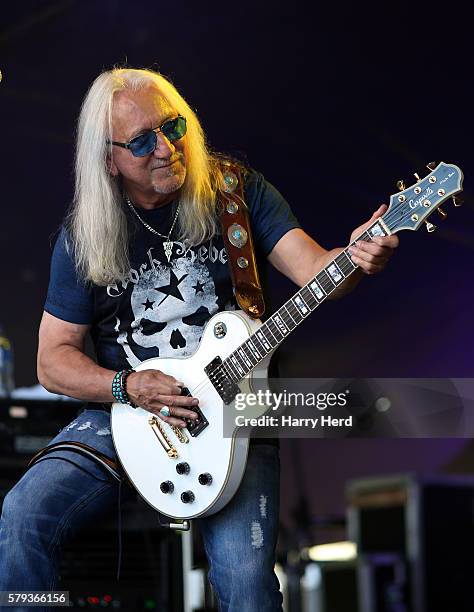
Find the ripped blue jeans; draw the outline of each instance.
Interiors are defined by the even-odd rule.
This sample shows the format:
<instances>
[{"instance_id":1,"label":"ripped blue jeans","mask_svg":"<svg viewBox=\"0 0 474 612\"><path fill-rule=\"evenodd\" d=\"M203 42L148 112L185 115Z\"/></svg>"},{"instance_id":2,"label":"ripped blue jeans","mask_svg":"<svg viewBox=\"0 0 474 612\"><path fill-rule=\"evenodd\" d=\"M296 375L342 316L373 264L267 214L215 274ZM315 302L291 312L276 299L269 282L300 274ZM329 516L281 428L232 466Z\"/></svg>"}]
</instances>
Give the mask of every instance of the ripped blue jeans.
<instances>
[{"instance_id":1,"label":"ripped blue jeans","mask_svg":"<svg viewBox=\"0 0 474 612\"><path fill-rule=\"evenodd\" d=\"M89 458L67 450L56 450L31 467L5 497L0 522L0 591L49 591L58 589L58 566L63 544L78 534L80 530L97 519L117 509L118 485L101 466ZM266 444L256 444L250 448L247 467L241 486L232 500L217 514L198 521L210 567L209 578L217 596L221 612L276 612L281 610L282 599L274 569L274 556L278 527L279 499L279 460L277 447ZM91 446L116 461L110 429L110 416L106 411L89 409L84 411L50 442L77 441ZM4 609L28 612L31 608L6 608ZM48 608L35 607L34 610L45 612Z\"/></svg>"}]
</instances>

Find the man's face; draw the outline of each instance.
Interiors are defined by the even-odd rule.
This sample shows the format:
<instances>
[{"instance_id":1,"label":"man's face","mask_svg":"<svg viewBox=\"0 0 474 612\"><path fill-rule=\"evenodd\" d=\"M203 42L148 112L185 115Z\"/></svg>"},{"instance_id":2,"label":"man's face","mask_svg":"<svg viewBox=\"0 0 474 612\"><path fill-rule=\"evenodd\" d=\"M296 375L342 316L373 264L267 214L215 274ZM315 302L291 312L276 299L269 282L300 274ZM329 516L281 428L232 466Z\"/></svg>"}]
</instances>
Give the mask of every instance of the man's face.
<instances>
[{"instance_id":1,"label":"man's face","mask_svg":"<svg viewBox=\"0 0 474 612\"><path fill-rule=\"evenodd\" d=\"M161 132L157 132L157 146L153 152L143 157L134 157L129 150L118 146L113 146L112 157L109 163L110 172L114 176L121 176L124 189L135 204L150 208L165 204L173 199L184 182L186 174L186 162L185 158L186 136L174 142L170 142ZM156 86L151 86L137 92L122 90L114 95L112 114L112 141L126 142L145 131L162 125L166 120L175 118L178 114L163 98Z\"/></svg>"}]
</instances>

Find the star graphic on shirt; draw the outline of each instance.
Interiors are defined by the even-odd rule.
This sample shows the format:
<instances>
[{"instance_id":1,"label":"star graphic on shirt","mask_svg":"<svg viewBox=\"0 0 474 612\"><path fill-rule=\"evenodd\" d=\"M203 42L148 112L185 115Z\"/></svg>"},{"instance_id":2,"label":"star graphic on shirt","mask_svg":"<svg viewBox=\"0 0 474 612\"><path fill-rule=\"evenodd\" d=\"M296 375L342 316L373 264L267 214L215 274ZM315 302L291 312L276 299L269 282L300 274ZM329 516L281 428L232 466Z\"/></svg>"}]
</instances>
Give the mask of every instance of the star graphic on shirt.
<instances>
[{"instance_id":1,"label":"star graphic on shirt","mask_svg":"<svg viewBox=\"0 0 474 612\"><path fill-rule=\"evenodd\" d=\"M155 290L165 294L165 296L158 305L160 305L167 297L172 296L179 300L184 301L184 299L178 287L178 286L189 274L184 274L179 280L173 271L174 270L170 270L170 280L169 284L160 287L156 287Z\"/></svg>"},{"instance_id":2,"label":"star graphic on shirt","mask_svg":"<svg viewBox=\"0 0 474 612\"><path fill-rule=\"evenodd\" d=\"M203 288L205 283L201 283L200 281L197 281L196 284L191 287L195 289L195 293L196 295L200 292L204 293Z\"/></svg>"},{"instance_id":3,"label":"star graphic on shirt","mask_svg":"<svg viewBox=\"0 0 474 612\"><path fill-rule=\"evenodd\" d=\"M156 302L152 301L151 301L147 298L145 303L143 303L141 304L145 306L145 311L149 309L153 309L153 304Z\"/></svg>"}]
</instances>

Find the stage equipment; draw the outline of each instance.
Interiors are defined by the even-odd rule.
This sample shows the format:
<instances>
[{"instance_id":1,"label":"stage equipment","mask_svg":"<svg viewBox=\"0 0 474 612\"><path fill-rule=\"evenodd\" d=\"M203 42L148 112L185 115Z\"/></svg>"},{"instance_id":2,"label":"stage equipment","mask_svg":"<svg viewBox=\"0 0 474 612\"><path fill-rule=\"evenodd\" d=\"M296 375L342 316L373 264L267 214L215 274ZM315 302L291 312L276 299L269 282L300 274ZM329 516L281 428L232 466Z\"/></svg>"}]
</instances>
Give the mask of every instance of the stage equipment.
<instances>
[{"instance_id":1,"label":"stage equipment","mask_svg":"<svg viewBox=\"0 0 474 612\"><path fill-rule=\"evenodd\" d=\"M121 516L122 550L121 556L120 579L116 578L119 554L117 513L82 531L74 541L65 546L60 567L60 590L70 590L70 599L76 608L111 608L135 612L141 610L154 610L161 612L184 612L184 595L181 534L159 528L157 513L147 506L137 495L123 504Z\"/></svg>"},{"instance_id":2,"label":"stage equipment","mask_svg":"<svg viewBox=\"0 0 474 612\"><path fill-rule=\"evenodd\" d=\"M186 612L183 602L183 584L182 539L180 534L160 527L158 513L152 509L134 492L131 498L123 502L121 515L122 529L122 554L120 580L116 579L118 564L118 512L82 531L76 539L65 546L60 567L60 584L57 589L70 591L70 600L76 609L120 609L132 612L143 610L154 610L162 612ZM0 399L0 513L4 497L23 474L32 455L47 444L65 426L74 419L82 408L82 403L52 397L43 390L36 393L28 393L26 398L17 393L14 397Z\"/></svg>"},{"instance_id":3,"label":"stage equipment","mask_svg":"<svg viewBox=\"0 0 474 612\"><path fill-rule=\"evenodd\" d=\"M472 609L472 579L474 568L472 547L474 531L474 477L439 476L422 478L410 475L353 480L347 487L349 530L349 538L356 543L358 551L358 578L360 607L363 612L464 612Z\"/></svg>"},{"instance_id":4,"label":"stage equipment","mask_svg":"<svg viewBox=\"0 0 474 612\"><path fill-rule=\"evenodd\" d=\"M26 469L29 461L36 452L45 446L57 435L60 430L75 418L82 407L82 403L74 400L64 400L59 396L54 396L38 386L22 394L15 392L12 396L0 398L0 507L6 492L19 480Z\"/></svg>"},{"instance_id":5,"label":"stage equipment","mask_svg":"<svg viewBox=\"0 0 474 612\"><path fill-rule=\"evenodd\" d=\"M301 580L301 612L358 612L356 561L337 561L311 562L306 565Z\"/></svg>"}]
</instances>

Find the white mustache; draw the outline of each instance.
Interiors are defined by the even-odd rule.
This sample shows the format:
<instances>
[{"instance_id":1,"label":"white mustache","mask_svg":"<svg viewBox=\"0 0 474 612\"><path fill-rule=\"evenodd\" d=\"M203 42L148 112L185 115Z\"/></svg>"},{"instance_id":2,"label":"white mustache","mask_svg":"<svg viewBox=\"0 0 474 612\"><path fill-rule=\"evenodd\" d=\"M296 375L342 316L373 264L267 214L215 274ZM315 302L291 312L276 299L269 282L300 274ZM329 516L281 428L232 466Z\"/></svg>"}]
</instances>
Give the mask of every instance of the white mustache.
<instances>
[{"instance_id":1,"label":"white mustache","mask_svg":"<svg viewBox=\"0 0 474 612\"><path fill-rule=\"evenodd\" d=\"M181 153L173 158L171 158L161 165L155 166L151 169L156 169L169 166L173 164L175 162L179 160L182 160L184 157Z\"/></svg>"}]
</instances>

